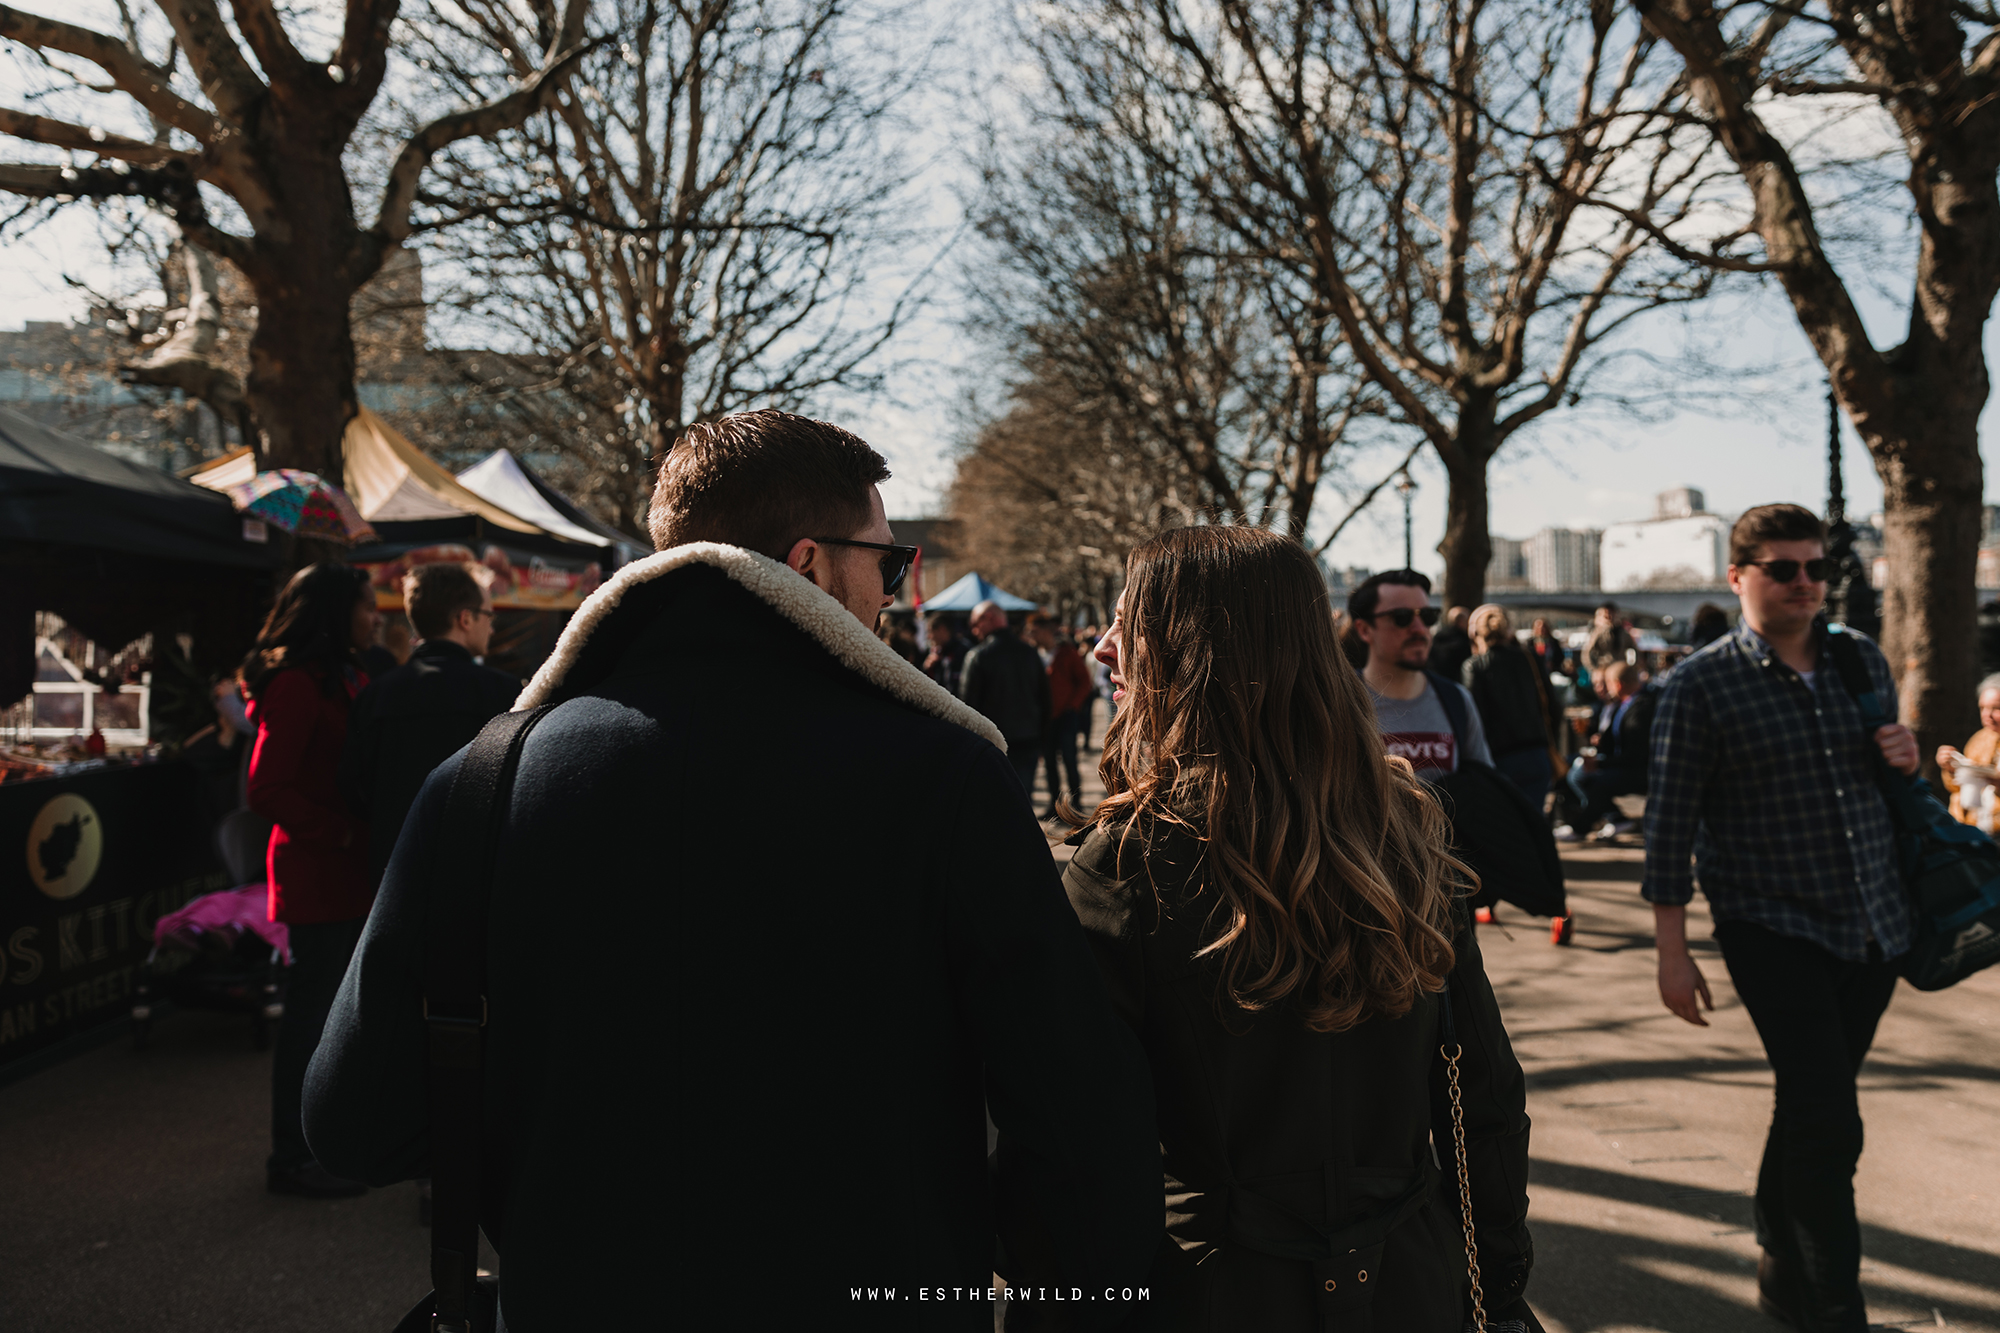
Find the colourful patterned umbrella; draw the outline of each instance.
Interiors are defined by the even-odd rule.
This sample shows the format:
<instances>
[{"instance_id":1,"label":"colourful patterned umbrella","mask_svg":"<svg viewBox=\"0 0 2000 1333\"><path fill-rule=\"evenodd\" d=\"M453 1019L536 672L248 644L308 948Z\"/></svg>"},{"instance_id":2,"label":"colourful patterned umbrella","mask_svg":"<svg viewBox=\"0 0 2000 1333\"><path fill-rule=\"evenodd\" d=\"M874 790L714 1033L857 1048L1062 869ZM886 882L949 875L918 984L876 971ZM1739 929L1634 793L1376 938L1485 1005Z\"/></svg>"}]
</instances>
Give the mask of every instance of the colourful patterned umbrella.
<instances>
[{"instance_id":1,"label":"colourful patterned umbrella","mask_svg":"<svg viewBox=\"0 0 2000 1333\"><path fill-rule=\"evenodd\" d=\"M350 544L379 538L343 490L313 473L290 468L259 472L248 482L226 488L226 492L239 510L299 536Z\"/></svg>"}]
</instances>

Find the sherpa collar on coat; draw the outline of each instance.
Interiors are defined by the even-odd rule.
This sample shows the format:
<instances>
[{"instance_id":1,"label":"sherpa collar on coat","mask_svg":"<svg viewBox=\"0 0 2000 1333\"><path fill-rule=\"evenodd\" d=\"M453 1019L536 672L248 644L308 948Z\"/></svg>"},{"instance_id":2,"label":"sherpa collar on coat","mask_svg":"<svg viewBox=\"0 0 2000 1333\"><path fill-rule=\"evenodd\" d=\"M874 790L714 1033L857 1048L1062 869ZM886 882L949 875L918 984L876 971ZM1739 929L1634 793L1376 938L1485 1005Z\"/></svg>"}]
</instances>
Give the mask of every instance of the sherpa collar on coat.
<instances>
[{"instance_id":1,"label":"sherpa collar on coat","mask_svg":"<svg viewBox=\"0 0 2000 1333\"><path fill-rule=\"evenodd\" d=\"M693 563L717 568L817 642L846 668L905 704L971 731L1005 751L1006 745L998 729L986 718L957 699L872 634L844 606L790 567L756 552L730 545L704 542L678 546L625 566L586 600L565 628L552 655L541 667L515 702L514 711L528 710L554 700L593 633L615 612L628 591Z\"/></svg>"}]
</instances>

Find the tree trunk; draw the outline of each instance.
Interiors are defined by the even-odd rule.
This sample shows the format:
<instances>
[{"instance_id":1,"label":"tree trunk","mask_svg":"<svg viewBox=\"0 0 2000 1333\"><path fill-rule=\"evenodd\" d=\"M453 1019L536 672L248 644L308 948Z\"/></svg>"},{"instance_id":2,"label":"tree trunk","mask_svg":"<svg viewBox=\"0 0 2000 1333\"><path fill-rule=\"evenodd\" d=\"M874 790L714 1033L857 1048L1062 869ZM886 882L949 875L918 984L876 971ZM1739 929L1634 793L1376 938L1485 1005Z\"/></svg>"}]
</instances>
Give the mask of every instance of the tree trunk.
<instances>
[{"instance_id":1,"label":"tree trunk","mask_svg":"<svg viewBox=\"0 0 2000 1333\"><path fill-rule=\"evenodd\" d=\"M1445 606L1477 607L1484 599L1485 581L1491 560L1490 501L1487 470L1493 451L1492 446L1494 404L1490 396L1481 395L1461 405L1456 436L1448 444L1433 440L1448 477L1446 530L1436 549L1445 561L1442 595Z\"/></svg>"},{"instance_id":2,"label":"tree trunk","mask_svg":"<svg viewBox=\"0 0 2000 1333\"><path fill-rule=\"evenodd\" d=\"M1882 648L1897 679L1901 719L1916 731L1927 771L1940 744L1960 746L1978 727L1975 693L1977 676L1975 567L1981 530L1982 470L1977 450L1977 406L1961 405L1947 417L1942 410L1908 441L1869 440L1885 495L1885 552L1888 576L1884 597Z\"/></svg>"},{"instance_id":3,"label":"tree trunk","mask_svg":"<svg viewBox=\"0 0 2000 1333\"><path fill-rule=\"evenodd\" d=\"M347 313L352 290L335 274L302 265L284 275L279 291L256 284L260 309L250 348L250 372L245 393L263 437L262 466L269 468L296 468L312 472L345 487L342 435L358 409L355 384L356 356Z\"/></svg>"}]
</instances>

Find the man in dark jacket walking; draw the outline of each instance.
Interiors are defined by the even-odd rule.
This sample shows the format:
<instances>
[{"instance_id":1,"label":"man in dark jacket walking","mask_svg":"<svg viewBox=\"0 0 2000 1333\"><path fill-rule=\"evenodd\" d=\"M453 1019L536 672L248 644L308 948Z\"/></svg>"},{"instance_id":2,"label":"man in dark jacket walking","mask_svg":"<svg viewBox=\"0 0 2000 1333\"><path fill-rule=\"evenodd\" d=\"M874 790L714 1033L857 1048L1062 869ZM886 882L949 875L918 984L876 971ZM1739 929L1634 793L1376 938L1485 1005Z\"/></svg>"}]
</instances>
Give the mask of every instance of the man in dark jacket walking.
<instances>
[{"instance_id":1,"label":"man in dark jacket walking","mask_svg":"<svg viewBox=\"0 0 2000 1333\"><path fill-rule=\"evenodd\" d=\"M1007 752L1024 791L1031 794L1044 739L1052 720L1050 687L1046 670L1036 649L1010 631L1006 614L993 600L980 602L973 610L969 629L979 641L966 658L960 692L965 703L989 720L1005 739Z\"/></svg>"},{"instance_id":2,"label":"man in dark jacket walking","mask_svg":"<svg viewBox=\"0 0 2000 1333\"><path fill-rule=\"evenodd\" d=\"M1161 1232L1158 1139L1144 1054L1116 1018L996 730L877 640L870 629L906 570L874 486L888 474L879 455L845 430L783 413L758 411L688 428L663 461L650 521L659 554L622 569L580 609L520 706L555 705L527 737L497 846L487 939L483 1227L504 1261L500 1309L510 1331L671 1325L697 1306L727 1307L729 1328L990 1329L995 1242L1052 1256L1079 1327L1113 1323L1132 1308L1102 1293L1140 1287ZM329 1168L380 1183L425 1173L429 1163L422 966L427 887L468 849L439 845L459 755L433 775L413 810L311 1071L306 1130ZM987 1111L999 1140L989 1168Z\"/></svg>"},{"instance_id":3,"label":"man in dark jacket walking","mask_svg":"<svg viewBox=\"0 0 2000 1333\"><path fill-rule=\"evenodd\" d=\"M493 632L493 599L470 566L456 561L421 565L405 577L403 587L407 613L421 640L408 662L369 684L352 706L340 770L341 790L356 814L369 823L370 885L378 885L411 806L430 772L473 739L488 720L508 710L521 689L519 680L474 660L485 655Z\"/></svg>"}]
</instances>

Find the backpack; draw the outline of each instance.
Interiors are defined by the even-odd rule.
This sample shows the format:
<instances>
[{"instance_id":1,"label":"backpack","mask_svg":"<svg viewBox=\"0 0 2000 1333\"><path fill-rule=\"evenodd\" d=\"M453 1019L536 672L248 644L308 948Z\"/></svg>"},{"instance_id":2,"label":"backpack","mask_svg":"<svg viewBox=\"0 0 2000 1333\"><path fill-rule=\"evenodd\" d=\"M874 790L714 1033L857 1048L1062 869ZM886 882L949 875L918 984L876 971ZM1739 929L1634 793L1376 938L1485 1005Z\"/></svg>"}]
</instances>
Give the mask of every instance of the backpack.
<instances>
[{"instance_id":1,"label":"backpack","mask_svg":"<svg viewBox=\"0 0 2000 1333\"><path fill-rule=\"evenodd\" d=\"M1898 960L1899 972L1917 989L1929 991L1945 988L2000 960L2000 849L1981 829L1956 821L1923 780L1891 769L1877 757L1877 778L1888 806L1894 831L1897 864L1910 898L1914 930L1911 948ZM1858 647L1842 625L1829 625L1826 646L1845 687L1855 701L1869 736L1889 723Z\"/></svg>"}]
</instances>

